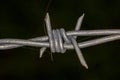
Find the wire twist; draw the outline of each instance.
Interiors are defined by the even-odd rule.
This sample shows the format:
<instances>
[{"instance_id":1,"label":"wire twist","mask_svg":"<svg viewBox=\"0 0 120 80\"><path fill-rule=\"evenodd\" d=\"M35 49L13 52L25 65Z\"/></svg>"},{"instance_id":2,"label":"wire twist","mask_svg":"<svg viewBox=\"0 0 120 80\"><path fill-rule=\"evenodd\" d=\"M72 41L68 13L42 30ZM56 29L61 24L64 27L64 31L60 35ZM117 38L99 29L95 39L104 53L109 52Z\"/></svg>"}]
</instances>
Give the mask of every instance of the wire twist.
<instances>
[{"instance_id":1,"label":"wire twist","mask_svg":"<svg viewBox=\"0 0 120 80\"><path fill-rule=\"evenodd\" d=\"M84 14L80 17L79 18L76 25L75 30L66 32L63 28L59 29L53 29L53 31L51 26L49 14L47 12L45 19L47 31L48 36L46 36L38 37L26 40L20 39L0 39L0 50L3 50L16 48L24 46L28 46L43 47L40 50L40 58L41 58L45 50L49 47L50 47L51 52L54 53L65 53L67 49L75 49L77 55L79 59L79 60L84 67L88 69L87 63L86 62L81 52L80 48L83 48L92 46L100 44L107 42L116 40L120 39L120 30L118 29L101 30L80 30L81 26L84 16ZM79 43L77 43L76 38L77 40L77 36L97 36L100 35L107 35L104 37L92 40L86 41Z\"/></svg>"}]
</instances>

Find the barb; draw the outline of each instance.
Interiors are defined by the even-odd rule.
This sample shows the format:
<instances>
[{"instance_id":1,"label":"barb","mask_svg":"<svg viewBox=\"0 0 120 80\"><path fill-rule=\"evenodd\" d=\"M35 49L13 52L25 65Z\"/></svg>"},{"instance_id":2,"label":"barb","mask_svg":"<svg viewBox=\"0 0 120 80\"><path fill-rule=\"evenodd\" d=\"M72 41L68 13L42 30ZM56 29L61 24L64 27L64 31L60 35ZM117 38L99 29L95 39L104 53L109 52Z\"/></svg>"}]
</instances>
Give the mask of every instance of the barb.
<instances>
[{"instance_id":1,"label":"barb","mask_svg":"<svg viewBox=\"0 0 120 80\"><path fill-rule=\"evenodd\" d=\"M52 30L51 25L49 14L47 12L45 19L47 31L48 36L46 36L38 37L26 40L20 39L0 39L0 50L3 50L16 48L24 46L28 46L41 47L40 52L40 58L41 58L44 52L47 48L50 48L51 52L54 53L65 53L67 49L75 49L77 55L79 59L79 60L83 66L87 69L88 69L87 63L86 62L81 52L80 48L83 48L92 46L100 44L111 41L118 40L120 39L120 29L115 29L99 30L80 30L81 25L84 17L84 13L81 17L80 16L76 24L75 30L66 32L63 28L59 29L56 29ZM76 40L78 36L102 36L100 35L105 35L105 37L103 37L96 39L82 42L78 43L77 42Z\"/></svg>"}]
</instances>

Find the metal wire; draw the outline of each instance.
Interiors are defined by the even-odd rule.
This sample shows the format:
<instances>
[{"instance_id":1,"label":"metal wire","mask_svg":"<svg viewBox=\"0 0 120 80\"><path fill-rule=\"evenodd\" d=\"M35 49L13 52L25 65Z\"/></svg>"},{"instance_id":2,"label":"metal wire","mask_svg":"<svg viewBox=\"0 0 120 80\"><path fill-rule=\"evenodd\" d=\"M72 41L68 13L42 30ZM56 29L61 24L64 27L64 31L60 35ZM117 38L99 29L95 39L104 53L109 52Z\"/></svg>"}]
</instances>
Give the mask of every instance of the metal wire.
<instances>
[{"instance_id":1,"label":"metal wire","mask_svg":"<svg viewBox=\"0 0 120 80\"><path fill-rule=\"evenodd\" d=\"M81 52L80 48L83 48L92 46L100 44L111 41L118 40L120 39L120 29L114 29L98 30L80 30L81 25L84 17L84 14L80 17L79 18L76 25L75 30L66 32L63 28L59 29L54 29L53 31L51 26L49 14L47 12L45 19L47 29L47 33L49 35L47 36L38 37L26 40L20 39L0 39L0 50L3 50L16 48L24 46L28 46L41 47L40 52L40 56L41 58L44 52L47 48L50 48L51 52L54 53L66 53L64 52L68 49L75 49L76 52L79 59L81 63L84 67L88 68L87 64ZM76 40L78 36L102 36L100 35L105 35L105 37L102 37L97 39L81 42L79 43L78 44Z\"/></svg>"}]
</instances>

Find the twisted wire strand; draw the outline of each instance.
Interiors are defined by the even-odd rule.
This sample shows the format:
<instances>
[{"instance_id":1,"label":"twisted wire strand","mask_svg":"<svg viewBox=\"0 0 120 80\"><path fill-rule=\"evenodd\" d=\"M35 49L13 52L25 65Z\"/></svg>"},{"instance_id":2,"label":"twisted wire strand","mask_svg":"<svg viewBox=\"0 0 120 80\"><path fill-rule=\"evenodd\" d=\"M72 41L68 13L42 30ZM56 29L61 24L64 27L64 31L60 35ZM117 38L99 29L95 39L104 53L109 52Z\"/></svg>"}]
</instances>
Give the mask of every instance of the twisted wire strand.
<instances>
[{"instance_id":1,"label":"twisted wire strand","mask_svg":"<svg viewBox=\"0 0 120 80\"><path fill-rule=\"evenodd\" d=\"M15 39L0 39L0 50L3 50L16 48L24 46L28 46L39 47L48 47L49 49L49 42L37 42L33 40L29 40ZM117 35L111 35L104 37L96 39L91 40L78 43L79 48L84 48L93 46L108 42L118 40L120 39L120 35L118 34L119 35L115 34ZM74 49L73 45L71 44L63 44L64 48L67 49Z\"/></svg>"},{"instance_id":2,"label":"twisted wire strand","mask_svg":"<svg viewBox=\"0 0 120 80\"><path fill-rule=\"evenodd\" d=\"M67 51L65 50L71 49L75 49L77 55L79 59L79 60L84 67L88 68L87 64L82 54L80 49L83 48L84 48L88 47L93 46L107 42L113 41L115 40L119 40L120 38L120 29L115 29L93 30L80 30L81 26L84 16L84 14L80 17L79 17L77 22L76 25L75 30L66 32L63 28L59 29L53 29L53 31L51 26L49 14L47 12L45 19L47 31L48 36L46 36L38 37L26 40L20 39L0 39L0 50L3 50L16 48L24 46L30 46L37 47L41 47L40 52L40 56L41 58L45 50L49 47L52 53L64 53ZM96 39L91 40L78 43L77 42L76 40L78 36L102 36L100 35L105 35L105 37L103 37Z\"/></svg>"}]
</instances>

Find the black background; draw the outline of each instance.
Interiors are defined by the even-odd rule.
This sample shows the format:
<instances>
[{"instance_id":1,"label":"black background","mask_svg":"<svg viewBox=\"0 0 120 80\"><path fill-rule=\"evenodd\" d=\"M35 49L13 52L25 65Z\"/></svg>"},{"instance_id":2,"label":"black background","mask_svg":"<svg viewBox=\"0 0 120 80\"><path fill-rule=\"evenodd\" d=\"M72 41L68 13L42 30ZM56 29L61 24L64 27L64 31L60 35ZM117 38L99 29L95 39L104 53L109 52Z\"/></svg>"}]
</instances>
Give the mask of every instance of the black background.
<instances>
[{"instance_id":1,"label":"black background","mask_svg":"<svg viewBox=\"0 0 120 80\"><path fill-rule=\"evenodd\" d=\"M76 22L79 16L81 16L84 12L85 14L84 20L82 26L81 30L82 29L86 30L91 29L91 30L96 29L120 29L120 0L50 0L8 0L10 1L5 0L1 0L0 3L0 38L12 38L25 39L46 35L45 25L44 23L44 19L46 12L49 12L51 18L52 28L56 29L57 28L63 28L67 30L65 31L74 30ZM70 80L118 80L120 79L119 74L120 76L120 50L119 52L120 46L119 41L115 41L107 43L106 43L99 45L82 49L81 49L88 64L89 68L88 70L81 66L74 50L69 50L64 54L53 54L54 60L55 61L51 61L50 52L48 48L45 53L41 59L39 57L39 48L31 47L25 47L8 50L0 51L0 80L6 80L4 79L11 80L9 79L16 80ZM80 42L80 37L79 40Z\"/></svg>"}]
</instances>

